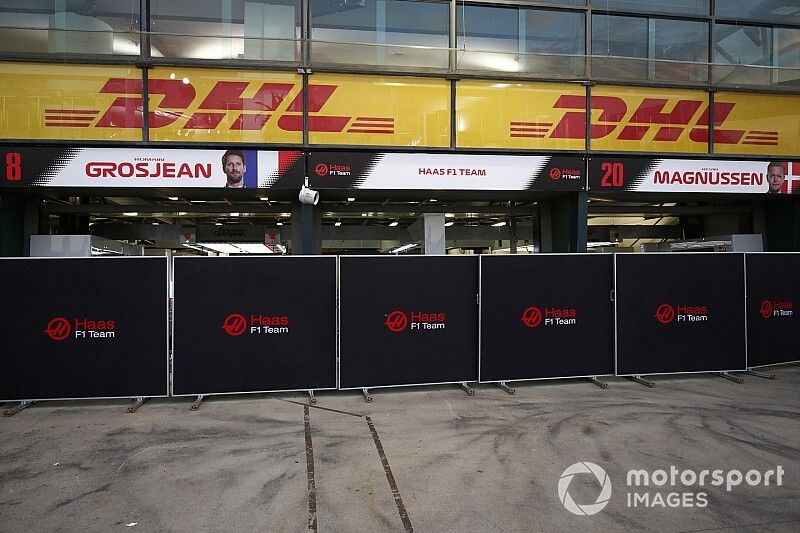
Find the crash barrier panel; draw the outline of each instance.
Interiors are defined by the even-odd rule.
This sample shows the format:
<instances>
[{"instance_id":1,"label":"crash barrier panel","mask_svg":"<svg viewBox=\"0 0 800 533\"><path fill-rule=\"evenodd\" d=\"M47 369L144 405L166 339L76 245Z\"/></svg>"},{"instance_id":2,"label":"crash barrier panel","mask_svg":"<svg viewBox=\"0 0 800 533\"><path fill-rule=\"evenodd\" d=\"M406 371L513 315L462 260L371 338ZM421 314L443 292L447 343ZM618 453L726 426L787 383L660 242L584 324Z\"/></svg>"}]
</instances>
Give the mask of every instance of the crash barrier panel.
<instances>
[{"instance_id":1,"label":"crash barrier panel","mask_svg":"<svg viewBox=\"0 0 800 533\"><path fill-rule=\"evenodd\" d=\"M744 271L744 254L730 253L694 253L615 254L616 375L659 374L746 370L746 361Z\"/></svg>"},{"instance_id":2,"label":"crash barrier panel","mask_svg":"<svg viewBox=\"0 0 800 533\"><path fill-rule=\"evenodd\" d=\"M4 280L0 300L5 316L0 325L0 401L168 396L168 321L167 314L168 288L167 259L156 257L101 257L97 258L5 258L0 261L0 279Z\"/></svg>"},{"instance_id":3,"label":"crash barrier panel","mask_svg":"<svg viewBox=\"0 0 800 533\"><path fill-rule=\"evenodd\" d=\"M796 308L800 301L800 253L746 253L747 302L747 342L748 346L747 367L755 367L800 361L800 317Z\"/></svg>"},{"instance_id":4,"label":"crash barrier panel","mask_svg":"<svg viewBox=\"0 0 800 533\"><path fill-rule=\"evenodd\" d=\"M339 258L340 324L339 388L344 389L465 382L477 380L478 304L478 258L474 256L344 256Z\"/></svg>"},{"instance_id":5,"label":"crash barrier panel","mask_svg":"<svg viewBox=\"0 0 800 533\"><path fill-rule=\"evenodd\" d=\"M174 257L173 396L301 390L336 389L336 258L332 256L282 256L268 257Z\"/></svg>"},{"instance_id":6,"label":"crash barrier panel","mask_svg":"<svg viewBox=\"0 0 800 533\"><path fill-rule=\"evenodd\" d=\"M613 257L605 254L537 254L533 255L480 255L480 329L479 378L481 382L515 381L551 378L587 377L614 374L613 300Z\"/></svg>"}]
</instances>

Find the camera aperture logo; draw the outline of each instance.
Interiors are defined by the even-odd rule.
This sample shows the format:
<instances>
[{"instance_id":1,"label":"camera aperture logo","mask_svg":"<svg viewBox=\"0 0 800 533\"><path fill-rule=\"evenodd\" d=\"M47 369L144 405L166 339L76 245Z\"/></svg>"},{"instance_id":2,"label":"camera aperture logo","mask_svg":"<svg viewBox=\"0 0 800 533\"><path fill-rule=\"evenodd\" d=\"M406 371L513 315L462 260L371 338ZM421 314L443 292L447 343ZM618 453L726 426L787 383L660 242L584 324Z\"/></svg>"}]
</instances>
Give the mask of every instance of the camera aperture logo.
<instances>
[{"instance_id":1,"label":"camera aperture logo","mask_svg":"<svg viewBox=\"0 0 800 533\"><path fill-rule=\"evenodd\" d=\"M654 470L636 469L627 470L626 481L627 492L625 501L628 508L650 509L657 508L707 508L711 500L711 492L716 488L730 492L740 485L769 487L783 485L784 468L780 465L768 470L712 469L695 470L691 469L680 469L673 465L667 468ZM598 513L604 509L610 500L612 491L610 478L603 468L591 462L585 461L570 465L562 474L558 484L558 492L560 501L569 512L581 516L590 516ZM602 488L594 503L579 504L575 502L568 490L571 481L577 474L593 474Z\"/></svg>"},{"instance_id":2,"label":"camera aperture logo","mask_svg":"<svg viewBox=\"0 0 800 533\"><path fill-rule=\"evenodd\" d=\"M609 477L603 468L591 462L580 462L569 466L562 474L558 484L558 489L559 499L566 509L575 515L588 516L596 514L603 510L610 500L612 489L611 482ZM593 474L602 487L599 495L594 503L586 504L577 504L568 491L569 485L576 474L586 474L588 473Z\"/></svg>"}]
</instances>

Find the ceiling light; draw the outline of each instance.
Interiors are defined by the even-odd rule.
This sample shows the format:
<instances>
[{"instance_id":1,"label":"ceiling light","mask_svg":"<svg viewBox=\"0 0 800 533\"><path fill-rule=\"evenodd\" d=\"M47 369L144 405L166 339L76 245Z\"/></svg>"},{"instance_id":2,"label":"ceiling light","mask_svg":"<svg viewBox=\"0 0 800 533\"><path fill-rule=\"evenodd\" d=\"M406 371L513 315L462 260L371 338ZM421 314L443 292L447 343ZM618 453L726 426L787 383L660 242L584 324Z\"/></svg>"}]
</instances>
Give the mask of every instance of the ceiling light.
<instances>
[{"instance_id":1,"label":"ceiling light","mask_svg":"<svg viewBox=\"0 0 800 533\"><path fill-rule=\"evenodd\" d=\"M455 217L454 213L445 213L445 217L447 218L451 218Z\"/></svg>"},{"instance_id":2,"label":"ceiling light","mask_svg":"<svg viewBox=\"0 0 800 533\"><path fill-rule=\"evenodd\" d=\"M190 200L190 203L206 203L206 200Z\"/></svg>"},{"instance_id":3,"label":"ceiling light","mask_svg":"<svg viewBox=\"0 0 800 533\"><path fill-rule=\"evenodd\" d=\"M343 224L342 223L341 221L336 221L334 224L334 226L339 227Z\"/></svg>"},{"instance_id":4,"label":"ceiling light","mask_svg":"<svg viewBox=\"0 0 800 533\"><path fill-rule=\"evenodd\" d=\"M228 214L232 217L239 217L240 215L240 213L238 212L232 212Z\"/></svg>"},{"instance_id":5,"label":"ceiling light","mask_svg":"<svg viewBox=\"0 0 800 533\"><path fill-rule=\"evenodd\" d=\"M500 221L492 224L493 227L501 227L506 225L507 223L504 221Z\"/></svg>"},{"instance_id":6,"label":"ceiling light","mask_svg":"<svg viewBox=\"0 0 800 533\"><path fill-rule=\"evenodd\" d=\"M269 198L267 197L259 197L259 200L265 201L269 201Z\"/></svg>"},{"instance_id":7,"label":"ceiling light","mask_svg":"<svg viewBox=\"0 0 800 533\"><path fill-rule=\"evenodd\" d=\"M181 211L177 213L177 216L184 216L188 214L188 213L184 211Z\"/></svg>"},{"instance_id":8,"label":"ceiling light","mask_svg":"<svg viewBox=\"0 0 800 533\"><path fill-rule=\"evenodd\" d=\"M277 222L277 226L282 226L284 225L283 222Z\"/></svg>"},{"instance_id":9,"label":"ceiling light","mask_svg":"<svg viewBox=\"0 0 800 533\"><path fill-rule=\"evenodd\" d=\"M430 201L428 202L437 202L438 200L434 198L432 198L428 200Z\"/></svg>"},{"instance_id":10,"label":"ceiling light","mask_svg":"<svg viewBox=\"0 0 800 533\"><path fill-rule=\"evenodd\" d=\"M152 225L157 226L159 225L159 222L152 222Z\"/></svg>"},{"instance_id":11,"label":"ceiling light","mask_svg":"<svg viewBox=\"0 0 800 533\"><path fill-rule=\"evenodd\" d=\"M390 227L394 227L398 226L399 222L395 220L396 221L392 221L389 225Z\"/></svg>"},{"instance_id":12,"label":"ceiling light","mask_svg":"<svg viewBox=\"0 0 800 533\"><path fill-rule=\"evenodd\" d=\"M219 222L217 222L216 221L215 226L222 226L223 224Z\"/></svg>"},{"instance_id":13,"label":"ceiling light","mask_svg":"<svg viewBox=\"0 0 800 533\"><path fill-rule=\"evenodd\" d=\"M176 201L179 200L179 197L173 196L169 196L168 199L172 201Z\"/></svg>"},{"instance_id":14,"label":"ceiling light","mask_svg":"<svg viewBox=\"0 0 800 533\"><path fill-rule=\"evenodd\" d=\"M453 221L449 221L444 224L445 227L449 227L454 225L454 223Z\"/></svg>"},{"instance_id":15,"label":"ceiling light","mask_svg":"<svg viewBox=\"0 0 800 533\"><path fill-rule=\"evenodd\" d=\"M354 197L348 197L347 200L348 202L352 202L356 200L356 198Z\"/></svg>"},{"instance_id":16,"label":"ceiling light","mask_svg":"<svg viewBox=\"0 0 800 533\"><path fill-rule=\"evenodd\" d=\"M138 212L124 212L123 215L126 216L133 217L138 216Z\"/></svg>"}]
</instances>

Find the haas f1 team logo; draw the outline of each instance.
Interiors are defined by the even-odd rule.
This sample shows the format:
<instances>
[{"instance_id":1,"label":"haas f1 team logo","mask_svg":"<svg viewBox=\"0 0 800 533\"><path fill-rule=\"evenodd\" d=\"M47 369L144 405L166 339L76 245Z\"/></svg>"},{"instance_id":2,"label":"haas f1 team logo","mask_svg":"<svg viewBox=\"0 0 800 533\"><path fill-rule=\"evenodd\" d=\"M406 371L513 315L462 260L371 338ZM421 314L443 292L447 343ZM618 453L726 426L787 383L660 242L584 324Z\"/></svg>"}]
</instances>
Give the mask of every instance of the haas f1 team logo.
<instances>
[{"instance_id":1,"label":"haas f1 team logo","mask_svg":"<svg viewBox=\"0 0 800 533\"><path fill-rule=\"evenodd\" d=\"M675 311L674 307L668 304L661 304L657 309L655 315L654 315L657 321L663 324L669 324L674 320L675 316Z\"/></svg>"},{"instance_id":2,"label":"haas f1 team logo","mask_svg":"<svg viewBox=\"0 0 800 533\"><path fill-rule=\"evenodd\" d=\"M530 306L524 310L521 319L522 323L529 328L535 328L541 325L543 316L542 312L539 308L534 306Z\"/></svg>"},{"instance_id":3,"label":"haas f1 team logo","mask_svg":"<svg viewBox=\"0 0 800 533\"><path fill-rule=\"evenodd\" d=\"M236 337L241 335L246 331L247 325L247 321L243 315L237 313L231 314L226 317L223 322L222 328L228 335Z\"/></svg>"},{"instance_id":4,"label":"haas f1 team logo","mask_svg":"<svg viewBox=\"0 0 800 533\"><path fill-rule=\"evenodd\" d=\"M408 325L408 316L402 311L396 310L389 313L386 318L384 325L393 333L398 333L406 329Z\"/></svg>"},{"instance_id":5,"label":"haas f1 team logo","mask_svg":"<svg viewBox=\"0 0 800 533\"><path fill-rule=\"evenodd\" d=\"M288 132L303 132L303 101L307 90L308 104L308 129L312 132L336 132L378 134L394 134L395 119L391 117L338 116L321 114L322 109L339 87L338 85L310 85L297 91L297 84L265 82L259 85L246 81L218 81L206 95L198 95L195 86L177 79L149 79L147 87L151 99L161 97L160 104L148 113L149 128L155 129L173 125L185 130L217 130L230 113L236 114L228 129L243 131L260 131L273 119L278 129ZM45 112L45 126L56 127L143 128L143 85L141 79L109 78L99 92L119 95L106 110L47 108ZM249 98L241 96L246 92L250 94L255 87L255 95Z\"/></svg>"},{"instance_id":6,"label":"haas f1 team logo","mask_svg":"<svg viewBox=\"0 0 800 533\"><path fill-rule=\"evenodd\" d=\"M391 333L399 333L408 330L436 330L445 329L446 325L446 314L443 312L423 312L411 311L409 314L401 310L394 310L385 315L384 325Z\"/></svg>"},{"instance_id":7,"label":"haas f1 team logo","mask_svg":"<svg viewBox=\"0 0 800 533\"><path fill-rule=\"evenodd\" d=\"M62 317L56 317L48 322L45 332L53 341L62 341L69 337L72 330L70 321Z\"/></svg>"},{"instance_id":8,"label":"haas f1 team logo","mask_svg":"<svg viewBox=\"0 0 800 533\"><path fill-rule=\"evenodd\" d=\"M222 324L222 330L228 335L234 337L238 337L246 333L253 334L288 334L290 322L289 317L285 315L277 315L251 314L249 319L239 313L233 313L226 316Z\"/></svg>"},{"instance_id":9,"label":"haas f1 team logo","mask_svg":"<svg viewBox=\"0 0 800 533\"><path fill-rule=\"evenodd\" d=\"M759 311L762 318L765 319L769 319L775 317L788 317L793 316L793 301L789 300L783 301L775 301L766 299L761 302Z\"/></svg>"},{"instance_id":10,"label":"haas f1 team logo","mask_svg":"<svg viewBox=\"0 0 800 533\"><path fill-rule=\"evenodd\" d=\"M706 101L681 99L671 105L670 99L656 98L643 98L629 118L625 120L629 110L628 105L622 98L613 96L590 96L590 110L598 112L597 117L589 127L590 139L601 139L615 134L615 139L621 141L641 141L652 132L652 141L675 142L687 131L689 140L707 145L711 120L710 106ZM552 122L533 122L511 121L509 127L509 137L516 138L584 139L587 125L586 97L581 95L561 95L553 105L553 109L567 109L560 121L554 126ZM714 144L725 144L778 145L779 132L773 131L723 129L723 124L738 104L729 102L718 101L713 104ZM557 179L551 174L551 179Z\"/></svg>"},{"instance_id":11,"label":"haas f1 team logo","mask_svg":"<svg viewBox=\"0 0 800 533\"><path fill-rule=\"evenodd\" d=\"M115 320L98 320L78 317L71 320L62 316L58 316L51 319L47 324L44 332L51 340L59 342L68 338L81 339L108 339L115 338L117 325Z\"/></svg>"},{"instance_id":12,"label":"haas f1 team logo","mask_svg":"<svg viewBox=\"0 0 800 533\"><path fill-rule=\"evenodd\" d=\"M674 322L683 323L688 323L709 322L709 317L708 307L704 305L691 305L679 304L675 306L665 303L658 306L653 316L661 324L669 324Z\"/></svg>"}]
</instances>

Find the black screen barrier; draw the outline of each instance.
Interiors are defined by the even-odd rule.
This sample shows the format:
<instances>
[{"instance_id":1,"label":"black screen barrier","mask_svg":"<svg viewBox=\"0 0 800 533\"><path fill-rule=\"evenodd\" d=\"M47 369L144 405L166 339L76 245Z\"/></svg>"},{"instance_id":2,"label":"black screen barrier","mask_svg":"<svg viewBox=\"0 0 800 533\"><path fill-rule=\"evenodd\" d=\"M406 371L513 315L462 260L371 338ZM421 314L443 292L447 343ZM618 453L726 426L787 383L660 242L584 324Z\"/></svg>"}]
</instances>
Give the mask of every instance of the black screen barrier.
<instances>
[{"instance_id":1,"label":"black screen barrier","mask_svg":"<svg viewBox=\"0 0 800 533\"><path fill-rule=\"evenodd\" d=\"M760 366L798 361L800 357L800 318L797 307L800 303L800 254L794 253L746 253L747 290L748 351L747 362L749 367Z\"/></svg>"},{"instance_id":2,"label":"black screen barrier","mask_svg":"<svg viewBox=\"0 0 800 533\"><path fill-rule=\"evenodd\" d=\"M530 256L480 256L480 332L480 378L481 382L588 376L614 374L613 336L614 328L611 294L613 287L613 258L609 255L537 255Z\"/></svg>"},{"instance_id":3,"label":"black screen barrier","mask_svg":"<svg viewBox=\"0 0 800 533\"><path fill-rule=\"evenodd\" d=\"M168 395L167 318L167 260L163 258L66 258L0 259L0 279L4 280L0 301L5 317L0 324L0 400L29 400L164 396Z\"/></svg>"},{"instance_id":4,"label":"black screen barrier","mask_svg":"<svg viewBox=\"0 0 800 533\"><path fill-rule=\"evenodd\" d=\"M173 395L182 395L324 389L336 388L336 257L176 257L174 264Z\"/></svg>"},{"instance_id":5,"label":"black screen barrier","mask_svg":"<svg viewBox=\"0 0 800 533\"><path fill-rule=\"evenodd\" d=\"M682 253L654 254L615 254L616 326L616 373L622 375L742 370L746 367L744 299L744 258L742 254L728 253Z\"/></svg>"},{"instance_id":6,"label":"black screen barrier","mask_svg":"<svg viewBox=\"0 0 800 533\"><path fill-rule=\"evenodd\" d=\"M477 381L478 310L477 303L478 259L473 256L392 256L388 257L340 257L340 389L354 388Z\"/></svg>"}]
</instances>

